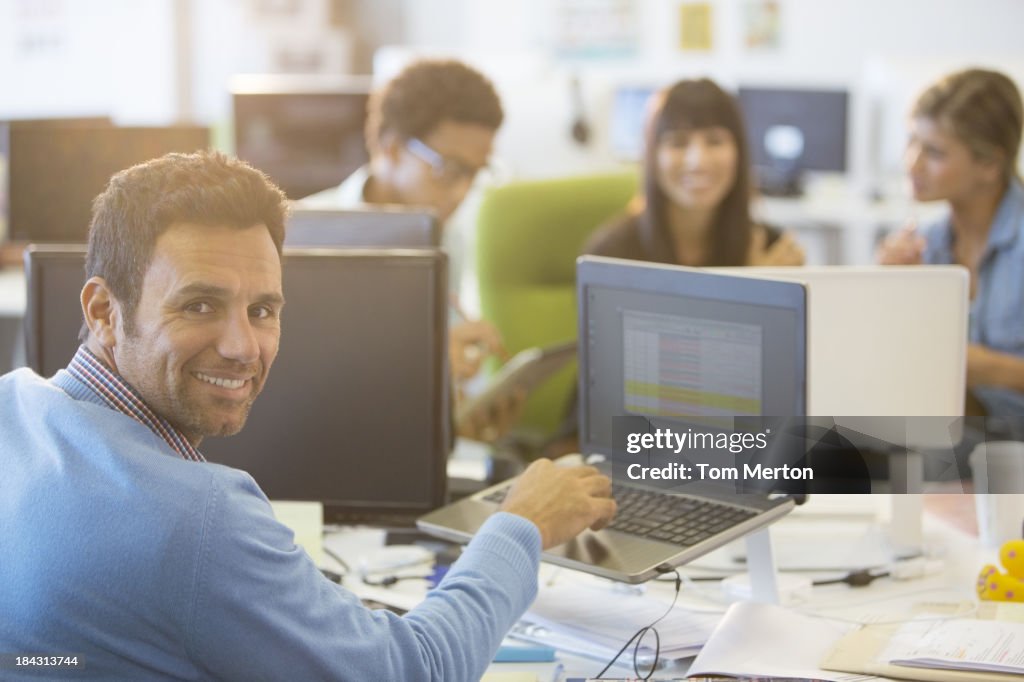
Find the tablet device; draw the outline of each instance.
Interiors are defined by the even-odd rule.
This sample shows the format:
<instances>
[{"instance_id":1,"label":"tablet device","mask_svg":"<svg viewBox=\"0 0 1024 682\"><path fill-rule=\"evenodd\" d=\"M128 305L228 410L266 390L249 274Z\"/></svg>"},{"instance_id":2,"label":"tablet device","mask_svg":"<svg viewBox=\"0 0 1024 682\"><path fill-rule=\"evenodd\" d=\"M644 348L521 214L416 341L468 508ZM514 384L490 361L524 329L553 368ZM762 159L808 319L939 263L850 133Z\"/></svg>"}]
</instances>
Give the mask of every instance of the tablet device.
<instances>
[{"instance_id":1,"label":"tablet device","mask_svg":"<svg viewBox=\"0 0 1024 682\"><path fill-rule=\"evenodd\" d=\"M498 405L518 389L530 393L578 356L576 340L572 340L545 347L532 347L519 352L503 365L499 369L480 393L467 399L456 412L456 423L460 423L471 416L488 410Z\"/></svg>"}]
</instances>

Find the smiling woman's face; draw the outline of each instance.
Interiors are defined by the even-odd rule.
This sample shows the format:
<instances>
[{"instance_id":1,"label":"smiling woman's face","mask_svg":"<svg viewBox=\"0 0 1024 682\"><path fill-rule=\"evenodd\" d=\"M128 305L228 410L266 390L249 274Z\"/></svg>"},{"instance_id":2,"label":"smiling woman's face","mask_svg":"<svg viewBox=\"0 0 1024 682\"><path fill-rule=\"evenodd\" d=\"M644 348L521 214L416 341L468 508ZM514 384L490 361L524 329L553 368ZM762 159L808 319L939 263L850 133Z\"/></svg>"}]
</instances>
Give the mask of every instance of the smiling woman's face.
<instances>
[{"instance_id":1,"label":"smiling woman's face","mask_svg":"<svg viewBox=\"0 0 1024 682\"><path fill-rule=\"evenodd\" d=\"M727 128L718 126L704 128L684 129L664 132L658 139L656 153L658 184L670 201L681 208L705 210L716 208L725 198L736 182L738 151L735 139Z\"/></svg>"}]
</instances>

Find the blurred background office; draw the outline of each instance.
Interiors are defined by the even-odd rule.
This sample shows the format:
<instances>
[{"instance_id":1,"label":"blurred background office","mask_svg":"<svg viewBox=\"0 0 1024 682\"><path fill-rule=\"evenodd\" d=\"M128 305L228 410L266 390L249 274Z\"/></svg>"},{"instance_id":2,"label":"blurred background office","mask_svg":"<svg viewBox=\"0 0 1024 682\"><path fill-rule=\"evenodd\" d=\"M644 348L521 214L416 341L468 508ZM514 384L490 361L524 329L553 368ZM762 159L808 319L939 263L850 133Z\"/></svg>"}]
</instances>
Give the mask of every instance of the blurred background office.
<instances>
[{"instance_id":1,"label":"blurred background office","mask_svg":"<svg viewBox=\"0 0 1024 682\"><path fill-rule=\"evenodd\" d=\"M841 199L904 197L901 167L906 111L918 91L941 74L970 65L991 66L1024 81L1024 50L1018 37L1024 6L1014 0L831 0L523 0L515 3L461 0L105 0L0 0L0 119L107 116L117 125L199 124L211 127L214 146L251 156L297 197L337 183L334 176L361 161L358 145L335 154L335 173L306 158L302 181L289 178L286 161L265 150L287 132L264 109L263 118L230 90L360 90L366 83L341 76L365 75L380 83L418 54L458 56L494 80L508 114L494 150L500 179L550 177L619 169L640 157L639 127L648 91L685 77L707 76L740 94L751 129L763 128L787 101L821 113L803 145L820 150L819 134L833 146L806 159L804 211L771 206L782 224L853 221ZM777 134L768 150L751 140L762 183L795 180L794 141ZM810 239L808 261L867 262L871 252L863 242L847 238L836 247ZM320 102L287 111L294 127L310 128L344 116L343 105ZM313 75L309 80L238 79L239 74ZM349 124L353 137L362 133L358 121ZM286 151L301 155L299 142Z\"/></svg>"},{"instance_id":2,"label":"blurred background office","mask_svg":"<svg viewBox=\"0 0 1024 682\"><path fill-rule=\"evenodd\" d=\"M943 74L971 66L992 67L1024 83L1023 3L1016 0L602 0L245 0L0 0L0 121L14 121L0 130L0 256L29 241L81 241L98 178L85 178L85 163L61 146L54 128L38 129L40 119L75 119L62 127L70 145L99 144L102 127L135 129L117 134L126 154L105 150L90 162L102 178L124 165L205 140L262 168L295 200L336 185L366 161L363 132L367 94L418 56L456 57L492 79L506 112L490 165L443 233L463 308L496 322L510 352L575 336L572 304L575 255L592 229L624 209L638 188L644 119L650 93L681 79L709 77L736 96L745 117L757 194L750 211L754 220L793 232L811 265L871 263L880 236L910 219L927 220L943 207L914 204L906 187L902 161L908 111L918 93ZM540 283L559 301L534 335L523 333L522 313L512 297ZM32 152L23 152L24 140L39 142ZM570 369L559 392L564 395L572 381ZM0 311L18 308L0 297ZM508 194L483 191L506 186ZM75 202L78 213L60 211Z\"/></svg>"}]
</instances>

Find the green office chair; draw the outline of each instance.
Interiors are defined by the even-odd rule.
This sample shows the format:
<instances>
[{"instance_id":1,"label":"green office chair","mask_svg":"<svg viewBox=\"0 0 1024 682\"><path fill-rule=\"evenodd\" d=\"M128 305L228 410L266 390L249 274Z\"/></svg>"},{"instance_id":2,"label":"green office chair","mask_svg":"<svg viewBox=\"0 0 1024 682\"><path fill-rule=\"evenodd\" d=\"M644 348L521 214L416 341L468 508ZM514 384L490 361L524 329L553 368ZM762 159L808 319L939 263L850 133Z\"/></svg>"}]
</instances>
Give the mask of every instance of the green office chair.
<instances>
[{"instance_id":1,"label":"green office chair","mask_svg":"<svg viewBox=\"0 0 1024 682\"><path fill-rule=\"evenodd\" d=\"M497 326L510 354L534 346L543 346L576 338L575 261L586 239L597 227L624 210L637 191L638 179L636 172L510 183L487 191L478 212L476 266L483 317ZM565 416L575 386L576 366L574 362L530 395L517 431L544 437L552 435Z\"/></svg>"}]
</instances>

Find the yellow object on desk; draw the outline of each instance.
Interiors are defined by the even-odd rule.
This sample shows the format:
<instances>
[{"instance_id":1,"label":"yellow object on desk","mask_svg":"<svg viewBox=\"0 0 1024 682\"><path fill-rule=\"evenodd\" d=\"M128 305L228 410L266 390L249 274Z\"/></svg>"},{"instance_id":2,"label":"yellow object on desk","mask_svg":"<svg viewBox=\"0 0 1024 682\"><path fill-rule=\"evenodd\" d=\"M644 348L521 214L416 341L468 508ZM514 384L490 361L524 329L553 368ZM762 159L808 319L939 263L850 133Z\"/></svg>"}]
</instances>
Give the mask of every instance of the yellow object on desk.
<instances>
[{"instance_id":1,"label":"yellow object on desk","mask_svg":"<svg viewBox=\"0 0 1024 682\"><path fill-rule=\"evenodd\" d=\"M295 544L303 548L315 564L321 565L323 561L323 506L321 502L287 501L274 500L270 503L276 519L282 524L291 529L294 535Z\"/></svg>"},{"instance_id":2,"label":"yellow object on desk","mask_svg":"<svg viewBox=\"0 0 1024 682\"><path fill-rule=\"evenodd\" d=\"M976 587L977 593L980 599L992 601L1007 601L1024 602L1024 540L1010 540L1003 544L999 554L1000 562L1006 572L1001 572L997 567L990 564L984 566L980 571Z\"/></svg>"}]
</instances>

